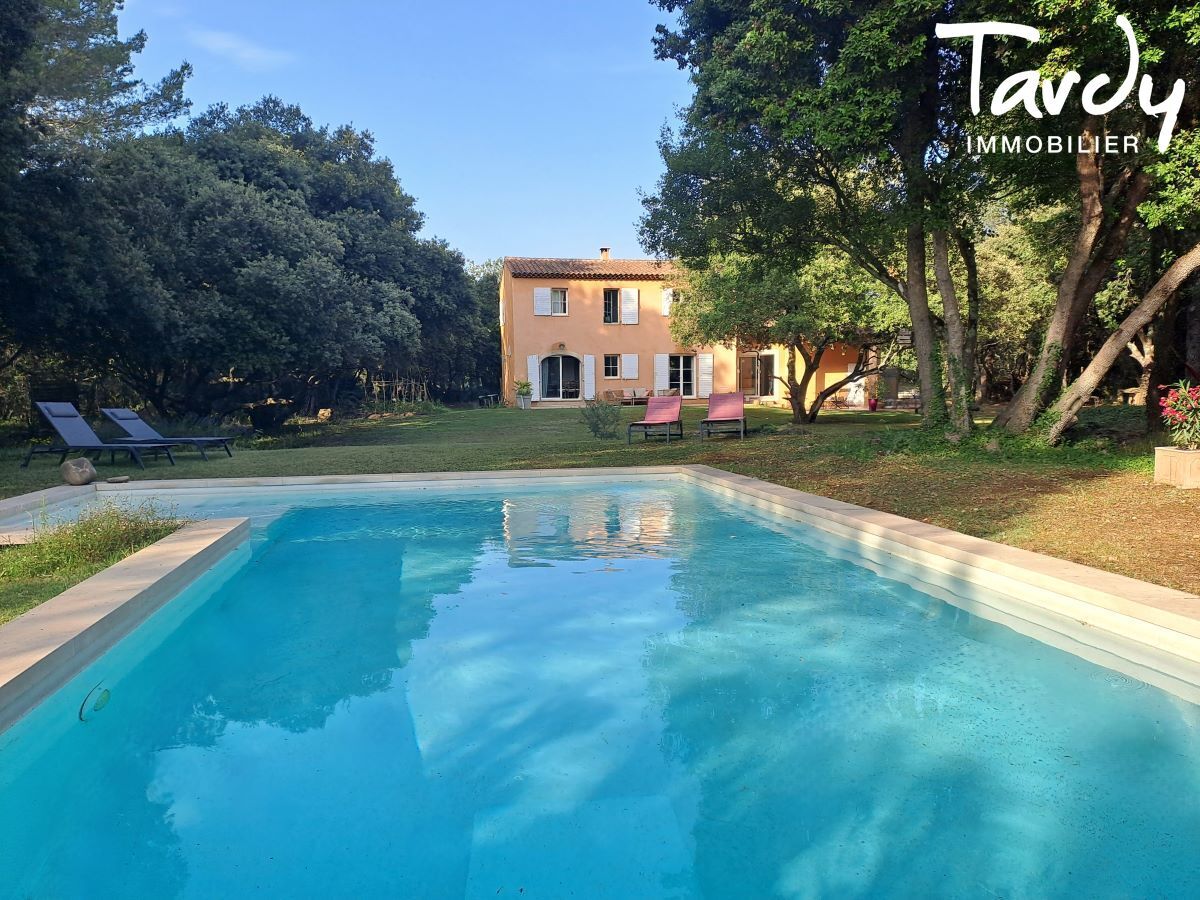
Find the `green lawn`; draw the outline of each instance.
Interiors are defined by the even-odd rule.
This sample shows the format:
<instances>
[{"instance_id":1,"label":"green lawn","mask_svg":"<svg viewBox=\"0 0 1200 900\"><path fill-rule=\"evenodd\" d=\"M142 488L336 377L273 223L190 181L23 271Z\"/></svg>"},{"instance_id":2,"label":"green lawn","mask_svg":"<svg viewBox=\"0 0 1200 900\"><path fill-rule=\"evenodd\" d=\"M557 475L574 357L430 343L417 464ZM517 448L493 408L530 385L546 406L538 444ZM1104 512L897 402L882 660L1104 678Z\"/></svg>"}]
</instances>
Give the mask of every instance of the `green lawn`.
<instances>
[{"instance_id":1,"label":"green lawn","mask_svg":"<svg viewBox=\"0 0 1200 900\"><path fill-rule=\"evenodd\" d=\"M1011 440L988 449L988 433L957 446L923 438L914 415L899 413L828 413L813 427L793 429L784 410L752 409L749 414L751 433L744 442L726 436L701 443L695 433L702 409L685 409L685 440L668 445L660 440L626 446L624 435L603 441L590 436L577 410L442 410L433 414L291 427L279 438L257 440L230 459L218 455L203 463L192 451L181 451L177 467L151 462L145 474L125 464L99 466L100 475L128 474L138 478L340 474L703 463L1200 593L1200 572L1194 564L1194 538L1200 495L1152 485L1151 441L1135 435L1142 411L1097 410L1089 414L1092 432L1070 448L1050 449ZM37 459L28 470L17 469L18 449L0 453L0 491L9 496L59 483L53 460ZM622 410L627 422L640 415L641 410Z\"/></svg>"},{"instance_id":2,"label":"green lawn","mask_svg":"<svg viewBox=\"0 0 1200 900\"><path fill-rule=\"evenodd\" d=\"M72 523L46 529L32 543L4 548L0 553L0 625L137 551L172 533L184 523L176 518L162 515L153 509L111 505L103 506Z\"/></svg>"}]
</instances>

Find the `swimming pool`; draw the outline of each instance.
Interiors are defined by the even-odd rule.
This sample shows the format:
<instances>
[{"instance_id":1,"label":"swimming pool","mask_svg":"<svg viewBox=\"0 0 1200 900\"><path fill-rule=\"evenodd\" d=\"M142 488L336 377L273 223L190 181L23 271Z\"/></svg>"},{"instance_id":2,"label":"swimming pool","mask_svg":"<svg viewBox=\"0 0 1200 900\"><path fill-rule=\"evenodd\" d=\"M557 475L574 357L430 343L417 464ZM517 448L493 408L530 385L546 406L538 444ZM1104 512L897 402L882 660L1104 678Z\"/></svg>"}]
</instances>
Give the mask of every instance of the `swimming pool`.
<instances>
[{"instance_id":1,"label":"swimming pool","mask_svg":"<svg viewBox=\"0 0 1200 900\"><path fill-rule=\"evenodd\" d=\"M232 894L443 897L1196 896L1200 885L1200 707L966 612L945 585L922 582L902 566L868 564L853 547L817 530L764 515L687 483L613 484L419 492L241 492L173 495L185 515L253 515L253 542L198 582L0 738L0 891L13 896L227 896Z\"/></svg>"}]
</instances>

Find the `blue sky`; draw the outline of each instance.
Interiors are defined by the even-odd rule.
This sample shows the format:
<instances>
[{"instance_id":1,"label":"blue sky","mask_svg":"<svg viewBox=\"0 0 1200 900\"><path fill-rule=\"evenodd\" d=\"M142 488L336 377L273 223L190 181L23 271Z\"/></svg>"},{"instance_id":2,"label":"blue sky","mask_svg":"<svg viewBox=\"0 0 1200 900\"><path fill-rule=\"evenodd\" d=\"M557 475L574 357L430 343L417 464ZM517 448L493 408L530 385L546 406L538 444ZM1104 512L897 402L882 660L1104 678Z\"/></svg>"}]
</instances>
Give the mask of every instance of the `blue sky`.
<instances>
[{"instance_id":1,"label":"blue sky","mask_svg":"<svg viewBox=\"0 0 1200 900\"><path fill-rule=\"evenodd\" d=\"M301 106L318 124L349 124L369 130L426 216L426 234L445 238L473 261L505 255L592 256L605 244L621 256L644 256L637 242L638 189L652 189L662 167L655 144L660 128L691 95L686 76L672 64L654 61L651 44L654 27L666 15L645 0L440 0L432 3L409 0L128 0L122 19L123 33L145 29L150 43L138 60L138 75L152 81L186 58L196 70L187 90L196 112L219 100L242 106L270 92Z\"/></svg>"}]
</instances>

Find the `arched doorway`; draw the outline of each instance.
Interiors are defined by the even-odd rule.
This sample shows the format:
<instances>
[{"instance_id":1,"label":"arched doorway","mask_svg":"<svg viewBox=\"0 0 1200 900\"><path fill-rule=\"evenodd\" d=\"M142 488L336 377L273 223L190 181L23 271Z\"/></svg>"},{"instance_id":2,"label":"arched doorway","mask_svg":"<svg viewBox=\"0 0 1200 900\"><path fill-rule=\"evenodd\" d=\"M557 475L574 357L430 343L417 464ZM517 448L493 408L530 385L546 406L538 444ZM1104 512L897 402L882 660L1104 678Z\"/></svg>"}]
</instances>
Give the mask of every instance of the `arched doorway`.
<instances>
[{"instance_id":1,"label":"arched doorway","mask_svg":"<svg viewBox=\"0 0 1200 900\"><path fill-rule=\"evenodd\" d=\"M553 355L545 357L541 360L541 398L548 400L560 400L580 399L580 362L577 357L566 355Z\"/></svg>"}]
</instances>

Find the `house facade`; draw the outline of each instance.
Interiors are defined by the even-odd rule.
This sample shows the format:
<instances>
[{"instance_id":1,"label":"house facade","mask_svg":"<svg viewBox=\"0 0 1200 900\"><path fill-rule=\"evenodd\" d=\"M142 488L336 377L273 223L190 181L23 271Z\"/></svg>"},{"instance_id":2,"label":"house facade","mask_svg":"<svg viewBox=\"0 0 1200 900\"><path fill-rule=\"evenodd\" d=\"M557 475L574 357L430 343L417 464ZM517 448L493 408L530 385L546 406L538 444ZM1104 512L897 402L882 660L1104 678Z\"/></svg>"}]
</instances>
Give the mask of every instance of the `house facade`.
<instances>
[{"instance_id":1,"label":"house facade","mask_svg":"<svg viewBox=\"0 0 1200 900\"><path fill-rule=\"evenodd\" d=\"M710 394L740 391L752 402L786 405L786 388L777 376L784 376L788 355L784 347L744 348L721 346L688 347L677 344L669 332L675 270L669 262L638 259L613 259L604 247L596 259L505 258L500 281L500 321L504 400L515 405L517 381L530 382L533 407L574 406L592 399L615 399L623 394L679 393L686 402L703 403ZM849 349L831 348L809 390L813 394L844 375L855 360Z\"/></svg>"}]
</instances>

